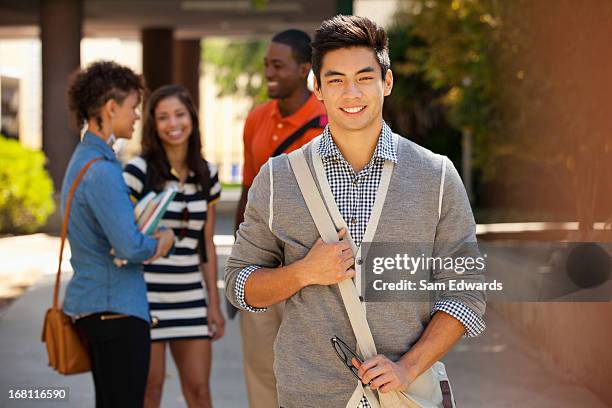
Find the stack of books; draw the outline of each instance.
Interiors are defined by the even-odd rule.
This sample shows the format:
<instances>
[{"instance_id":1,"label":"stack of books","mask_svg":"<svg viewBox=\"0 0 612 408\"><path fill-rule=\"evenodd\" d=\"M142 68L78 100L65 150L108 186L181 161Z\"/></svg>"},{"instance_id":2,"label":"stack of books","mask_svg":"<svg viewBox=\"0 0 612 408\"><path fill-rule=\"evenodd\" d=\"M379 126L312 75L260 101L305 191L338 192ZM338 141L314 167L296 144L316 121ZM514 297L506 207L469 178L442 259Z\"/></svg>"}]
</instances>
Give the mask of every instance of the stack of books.
<instances>
[{"instance_id":1,"label":"stack of books","mask_svg":"<svg viewBox=\"0 0 612 408\"><path fill-rule=\"evenodd\" d=\"M151 235L155 232L169 205L172 202L178 191L177 186L172 186L159 193L150 192L137 203L135 207L134 212L136 223L140 231L146 235ZM117 258L113 248L111 255L115 264L120 267L128 263L127 261Z\"/></svg>"},{"instance_id":2,"label":"stack of books","mask_svg":"<svg viewBox=\"0 0 612 408\"><path fill-rule=\"evenodd\" d=\"M159 223L163 217L169 205L179 190L174 186L172 186L159 193L150 192L137 203L134 210L135 218L138 228L143 234L150 235L156 230Z\"/></svg>"}]
</instances>

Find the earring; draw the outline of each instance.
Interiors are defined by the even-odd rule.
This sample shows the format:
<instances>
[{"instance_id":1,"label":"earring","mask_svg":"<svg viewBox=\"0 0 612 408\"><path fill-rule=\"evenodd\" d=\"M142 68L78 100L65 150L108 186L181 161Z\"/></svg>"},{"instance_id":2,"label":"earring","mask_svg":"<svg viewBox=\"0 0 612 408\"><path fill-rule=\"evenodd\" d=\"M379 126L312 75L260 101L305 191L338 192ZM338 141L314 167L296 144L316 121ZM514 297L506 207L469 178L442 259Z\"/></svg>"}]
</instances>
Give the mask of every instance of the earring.
<instances>
[{"instance_id":1,"label":"earring","mask_svg":"<svg viewBox=\"0 0 612 408\"><path fill-rule=\"evenodd\" d=\"M107 139L107 144L112 147L117 139L112 130L112 120L114 116L114 114L112 111L110 114L111 124L110 122L111 133L109 137Z\"/></svg>"}]
</instances>

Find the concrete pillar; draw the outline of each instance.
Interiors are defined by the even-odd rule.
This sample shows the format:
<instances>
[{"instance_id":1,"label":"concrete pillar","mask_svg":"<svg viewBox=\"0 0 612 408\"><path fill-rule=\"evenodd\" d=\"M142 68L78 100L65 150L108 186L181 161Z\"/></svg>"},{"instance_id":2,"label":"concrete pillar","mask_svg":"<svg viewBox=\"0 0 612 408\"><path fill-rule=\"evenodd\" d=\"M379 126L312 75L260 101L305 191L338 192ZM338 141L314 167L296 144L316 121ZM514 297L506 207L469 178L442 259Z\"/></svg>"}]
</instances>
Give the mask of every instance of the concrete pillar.
<instances>
[{"instance_id":1,"label":"concrete pillar","mask_svg":"<svg viewBox=\"0 0 612 408\"><path fill-rule=\"evenodd\" d=\"M174 46L174 83L184 86L189 91L196 106L199 106L199 86L200 70L201 48L201 43L200 39L190 39L188 40L176 40Z\"/></svg>"},{"instance_id":2,"label":"concrete pillar","mask_svg":"<svg viewBox=\"0 0 612 408\"><path fill-rule=\"evenodd\" d=\"M72 72L80 67L80 48L82 21L82 0L45 0L39 2L40 20L40 32L42 48L42 117L43 149L48 159L48 169L52 178L56 192L60 190L63 176L69 160L80 139L79 132L74 128L66 101L66 92L69 81L69 76Z\"/></svg>"},{"instance_id":3,"label":"concrete pillar","mask_svg":"<svg viewBox=\"0 0 612 408\"><path fill-rule=\"evenodd\" d=\"M172 83L174 79L173 75L174 67L174 49L173 28L145 28L141 32L143 56L142 60L143 72L148 88L152 91L161 86Z\"/></svg>"}]
</instances>

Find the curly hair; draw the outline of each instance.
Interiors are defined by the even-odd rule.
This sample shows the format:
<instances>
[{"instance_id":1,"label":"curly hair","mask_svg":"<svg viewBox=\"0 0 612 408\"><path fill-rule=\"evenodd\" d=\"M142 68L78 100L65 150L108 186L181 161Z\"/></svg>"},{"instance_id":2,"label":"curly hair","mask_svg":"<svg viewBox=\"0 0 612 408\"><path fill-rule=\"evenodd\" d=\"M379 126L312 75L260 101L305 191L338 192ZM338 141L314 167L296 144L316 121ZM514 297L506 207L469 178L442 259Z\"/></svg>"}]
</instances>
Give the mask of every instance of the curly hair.
<instances>
[{"instance_id":1,"label":"curly hair","mask_svg":"<svg viewBox=\"0 0 612 408\"><path fill-rule=\"evenodd\" d=\"M83 70L76 70L71 76L70 84L67 92L69 108L73 115L77 129L81 129L84 123L95 117L98 127L102 128L102 118L99 112L105 103L112 99L121 104L131 91L136 91L142 94L146 88L143 77L135 73L129 68L110 61L99 61L91 64Z\"/></svg>"},{"instance_id":2,"label":"curly hair","mask_svg":"<svg viewBox=\"0 0 612 408\"><path fill-rule=\"evenodd\" d=\"M323 22L318 30L316 30L314 39L311 45L313 50L312 57L312 69L318 83L322 83L320 76L323 58L328 52L340 49L354 47L366 47L372 49L380 67L383 80L390 67L390 63L388 47L388 38L384 29L366 17L356 16L336 15L336 16Z\"/></svg>"}]
</instances>

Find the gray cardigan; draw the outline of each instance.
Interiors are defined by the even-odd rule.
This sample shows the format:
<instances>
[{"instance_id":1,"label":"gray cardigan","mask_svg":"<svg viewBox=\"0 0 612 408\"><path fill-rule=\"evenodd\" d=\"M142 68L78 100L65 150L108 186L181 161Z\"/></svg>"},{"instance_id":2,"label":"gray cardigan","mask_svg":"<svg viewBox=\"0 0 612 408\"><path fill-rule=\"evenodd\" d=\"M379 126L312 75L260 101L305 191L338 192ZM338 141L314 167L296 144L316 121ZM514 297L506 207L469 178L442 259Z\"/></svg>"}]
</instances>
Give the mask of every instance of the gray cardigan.
<instances>
[{"instance_id":1,"label":"gray cardigan","mask_svg":"<svg viewBox=\"0 0 612 408\"><path fill-rule=\"evenodd\" d=\"M323 407L345 407L355 388L355 379L335 354L330 342L331 337L338 336L354 350L356 341L336 285L329 286L313 285L304 288L287 300L282 323L274 345L275 358L274 365L280 405L286 408ZM476 242L475 225L468 199L459 175L449 160L400 137L398 148L398 163L394 166L388 191L372 241L388 243L432 243L430 256L452 256L451 250L458 247L455 243ZM226 295L233 305L239 307L235 292L236 278L243 268L253 265L271 268L290 264L304 257L317 239L319 235L300 192L286 154L268 161L259 172L249 192L244 222L240 226L225 272ZM430 319L432 303L407 299L400 301L366 302L367 318L379 353L395 361L418 340ZM438 294L441 299L454 299L468 306L481 317L485 310L485 297L482 291L449 291ZM444 282L458 277L453 271L438 271L431 276L433 282ZM303 147L309 166L314 175L311 142ZM462 275L464 281L485 281L481 272ZM442 165L446 166L440 216L439 211ZM471 245L474 253L466 254L464 247L462 256L478 256L476 245Z\"/></svg>"}]
</instances>

